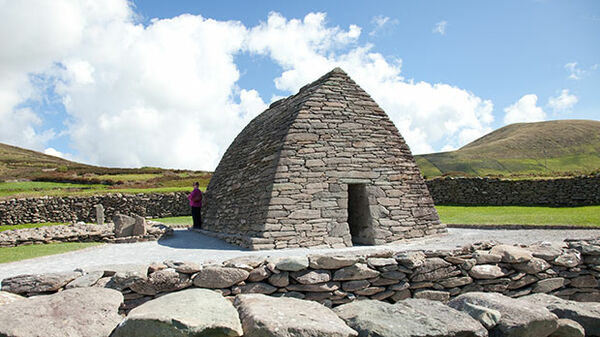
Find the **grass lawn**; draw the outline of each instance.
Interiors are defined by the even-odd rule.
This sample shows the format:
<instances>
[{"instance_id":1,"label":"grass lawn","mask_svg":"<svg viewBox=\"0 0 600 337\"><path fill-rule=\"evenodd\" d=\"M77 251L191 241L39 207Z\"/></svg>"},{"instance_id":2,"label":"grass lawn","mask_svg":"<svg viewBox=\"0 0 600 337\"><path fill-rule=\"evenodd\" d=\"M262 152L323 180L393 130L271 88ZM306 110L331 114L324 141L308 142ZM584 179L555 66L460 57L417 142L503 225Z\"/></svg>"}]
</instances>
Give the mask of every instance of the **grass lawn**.
<instances>
[{"instance_id":1,"label":"grass lawn","mask_svg":"<svg viewBox=\"0 0 600 337\"><path fill-rule=\"evenodd\" d=\"M178 217L170 217L154 219L153 220L160 222L173 227L183 227L192 226L193 222L191 216L182 216Z\"/></svg>"},{"instance_id":2,"label":"grass lawn","mask_svg":"<svg viewBox=\"0 0 600 337\"><path fill-rule=\"evenodd\" d=\"M68 225L68 223L50 222L46 222L48 223L32 223L16 225L6 225L0 226L0 232L4 231L17 229L32 228L36 228L46 226L64 225Z\"/></svg>"},{"instance_id":3,"label":"grass lawn","mask_svg":"<svg viewBox=\"0 0 600 337\"><path fill-rule=\"evenodd\" d=\"M448 224L495 224L554 225L572 225L581 226L600 227L600 206L568 207L555 208L551 207L500 206L436 206L442 222Z\"/></svg>"},{"instance_id":4,"label":"grass lawn","mask_svg":"<svg viewBox=\"0 0 600 337\"><path fill-rule=\"evenodd\" d=\"M103 243L88 242L84 243L75 242L77 243L60 243L46 244L30 245L14 247L6 247L0 248L0 263L13 262L42 256L58 254L78 250L103 244Z\"/></svg>"}]
</instances>

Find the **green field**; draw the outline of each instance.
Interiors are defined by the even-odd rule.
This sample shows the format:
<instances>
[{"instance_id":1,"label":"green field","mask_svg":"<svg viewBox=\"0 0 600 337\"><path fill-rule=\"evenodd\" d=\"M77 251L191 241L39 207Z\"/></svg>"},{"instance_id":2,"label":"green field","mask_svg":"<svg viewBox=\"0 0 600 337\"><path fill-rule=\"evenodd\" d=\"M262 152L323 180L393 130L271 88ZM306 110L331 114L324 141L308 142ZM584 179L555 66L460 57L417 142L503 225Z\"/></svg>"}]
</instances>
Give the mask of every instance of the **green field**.
<instances>
[{"instance_id":1,"label":"green field","mask_svg":"<svg viewBox=\"0 0 600 337\"><path fill-rule=\"evenodd\" d=\"M15 225L6 225L0 226L0 232L10 230L20 229L31 228L37 228L46 226L67 225L67 223L51 222L47 222L49 223L34 223Z\"/></svg>"},{"instance_id":2,"label":"green field","mask_svg":"<svg viewBox=\"0 0 600 337\"><path fill-rule=\"evenodd\" d=\"M100 245L103 243L85 242L87 243L56 243L50 244L30 245L14 247L8 247L0 248L0 263L12 262L38 257L63 253Z\"/></svg>"},{"instance_id":3,"label":"green field","mask_svg":"<svg viewBox=\"0 0 600 337\"><path fill-rule=\"evenodd\" d=\"M579 226L600 227L600 206L568 207L557 208L549 207L502 206L436 206L442 222L446 224L465 224L472 225L479 224L500 225L507 224L530 225L568 225Z\"/></svg>"},{"instance_id":4,"label":"green field","mask_svg":"<svg viewBox=\"0 0 600 337\"><path fill-rule=\"evenodd\" d=\"M193 224L191 216L182 216L178 217L170 217L154 219L154 220L165 224L174 227L187 227L192 225Z\"/></svg>"}]
</instances>

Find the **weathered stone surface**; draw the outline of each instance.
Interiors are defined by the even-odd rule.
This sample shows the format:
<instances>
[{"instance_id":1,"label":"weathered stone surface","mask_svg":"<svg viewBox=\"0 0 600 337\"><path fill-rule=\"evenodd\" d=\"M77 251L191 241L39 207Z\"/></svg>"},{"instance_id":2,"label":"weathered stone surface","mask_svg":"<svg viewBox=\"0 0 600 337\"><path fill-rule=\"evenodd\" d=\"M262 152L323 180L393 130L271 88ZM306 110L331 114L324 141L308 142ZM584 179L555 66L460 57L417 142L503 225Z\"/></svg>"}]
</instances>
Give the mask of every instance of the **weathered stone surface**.
<instances>
[{"instance_id":1,"label":"weathered stone surface","mask_svg":"<svg viewBox=\"0 0 600 337\"><path fill-rule=\"evenodd\" d=\"M482 306L477 305L466 302L461 309L463 311L481 323L486 329L490 330L497 325L501 318L501 313L496 310Z\"/></svg>"},{"instance_id":2,"label":"weathered stone surface","mask_svg":"<svg viewBox=\"0 0 600 337\"><path fill-rule=\"evenodd\" d=\"M134 216L135 222L133 226L132 233L133 236L142 236L146 235L146 219L140 216L136 215Z\"/></svg>"},{"instance_id":3,"label":"weathered stone surface","mask_svg":"<svg viewBox=\"0 0 600 337\"><path fill-rule=\"evenodd\" d=\"M274 286L279 287L286 287L289 283L289 273L287 272L281 272L278 274L273 274L268 278L268 282Z\"/></svg>"},{"instance_id":4,"label":"weathered stone surface","mask_svg":"<svg viewBox=\"0 0 600 337\"><path fill-rule=\"evenodd\" d=\"M592 275L583 275L585 276L581 276L571 279L570 285L571 287L584 288L597 288L599 284L597 279Z\"/></svg>"},{"instance_id":5,"label":"weathered stone surface","mask_svg":"<svg viewBox=\"0 0 600 337\"><path fill-rule=\"evenodd\" d=\"M314 269L337 269L345 267L350 266L356 263L357 261L355 257L334 256L326 255L309 255L310 267Z\"/></svg>"},{"instance_id":6,"label":"weathered stone surface","mask_svg":"<svg viewBox=\"0 0 600 337\"><path fill-rule=\"evenodd\" d=\"M537 282L534 287L532 291L535 293L547 293L554 290L561 288L564 284L564 278L550 278L548 279L544 279Z\"/></svg>"},{"instance_id":7,"label":"weathered stone surface","mask_svg":"<svg viewBox=\"0 0 600 337\"><path fill-rule=\"evenodd\" d=\"M381 273L377 271L370 268L365 264L361 263L359 263L340 269L335 272L333 276L333 280L336 281L359 280L372 278L377 276Z\"/></svg>"},{"instance_id":8,"label":"weathered stone surface","mask_svg":"<svg viewBox=\"0 0 600 337\"><path fill-rule=\"evenodd\" d=\"M309 266L309 262L307 256L292 256L288 257L279 258L275 263L276 268L282 271L299 271L305 269Z\"/></svg>"},{"instance_id":9,"label":"weathered stone surface","mask_svg":"<svg viewBox=\"0 0 600 337\"><path fill-rule=\"evenodd\" d=\"M250 272L248 279L249 282L259 282L264 280L268 278L271 274L271 273L266 265L265 265L252 269Z\"/></svg>"},{"instance_id":10,"label":"weathered stone surface","mask_svg":"<svg viewBox=\"0 0 600 337\"><path fill-rule=\"evenodd\" d=\"M327 282L331 280L331 273L326 270L305 270L291 273L290 276L300 284L311 284L322 283Z\"/></svg>"},{"instance_id":11,"label":"weathered stone surface","mask_svg":"<svg viewBox=\"0 0 600 337\"><path fill-rule=\"evenodd\" d=\"M351 281L343 282L342 285L342 289L345 291L353 292L354 291L364 289L370 286L370 282L366 280L354 280L356 281Z\"/></svg>"},{"instance_id":12,"label":"weathered stone surface","mask_svg":"<svg viewBox=\"0 0 600 337\"><path fill-rule=\"evenodd\" d=\"M575 267L581 263L581 256L579 252L575 250L571 250L570 252L565 252L556 258L553 262L553 264L560 266L571 268L571 267Z\"/></svg>"},{"instance_id":13,"label":"weathered stone surface","mask_svg":"<svg viewBox=\"0 0 600 337\"><path fill-rule=\"evenodd\" d=\"M502 256L497 254L491 254L488 252L476 252L474 255L477 264L488 264L497 263L501 261L502 260Z\"/></svg>"},{"instance_id":14,"label":"weathered stone surface","mask_svg":"<svg viewBox=\"0 0 600 337\"><path fill-rule=\"evenodd\" d=\"M178 272L188 274L193 274L201 270L203 268L198 264L193 262L185 261L180 261L166 260L168 261L164 261L164 263L168 268L172 268Z\"/></svg>"},{"instance_id":15,"label":"weathered stone surface","mask_svg":"<svg viewBox=\"0 0 600 337\"><path fill-rule=\"evenodd\" d=\"M242 269L250 271L264 263L266 259L264 256L242 256L230 259L223 262L224 267L233 267Z\"/></svg>"},{"instance_id":16,"label":"weathered stone surface","mask_svg":"<svg viewBox=\"0 0 600 337\"><path fill-rule=\"evenodd\" d=\"M446 302L448 301L450 296L449 292L445 291L433 290L418 290L414 292L413 297L417 299L424 299L436 301Z\"/></svg>"},{"instance_id":17,"label":"weathered stone surface","mask_svg":"<svg viewBox=\"0 0 600 337\"><path fill-rule=\"evenodd\" d=\"M430 337L487 336L487 331L477 321L466 315L437 302L425 300L410 299L391 304L373 300L358 301L342 305L334 308L334 312L352 328L359 332L359 336L404 337L426 336Z\"/></svg>"},{"instance_id":18,"label":"weathered stone surface","mask_svg":"<svg viewBox=\"0 0 600 337\"><path fill-rule=\"evenodd\" d=\"M527 301L514 299L495 293L489 293L473 292L471 293L463 294L451 300L448 305L458 310L464 310L467 304L472 304L495 310L501 314L501 318L496 326L490 330L490 336L523 337L532 337L547 336L556 330L557 326L556 320L556 316L542 306L534 305Z\"/></svg>"},{"instance_id":19,"label":"weathered stone surface","mask_svg":"<svg viewBox=\"0 0 600 337\"><path fill-rule=\"evenodd\" d=\"M399 263L409 268L413 268L420 267L424 263L426 258L425 254L421 251L412 251L410 252L403 252L396 255L395 257L398 262Z\"/></svg>"},{"instance_id":20,"label":"weathered stone surface","mask_svg":"<svg viewBox=\"0 0 600 337\"><path fill-rule=\"evenodd\" d=\"M136 222L135 218L120 214L117 214L113 216L114 229L114 233L115 237L125 237L132 236Z\"/></svg>"},{"instance_id":21,"label":"weathered stone surface","mask_svg":"<svg viewBox=\"0 0 600 337\"><path fill-rule=\"evenodd\" d=\"M447 279L445 279L439 282L439 284L443 286L445 288L452 288L462 286L469 284L473 282L472 278L468 276L465 276L461 277L455 277Z\"/></svg>"},{"instance_id":22,"label":"weathered stone surface","mask_svg":"<svg viewBox=\"0 0 600 337\"><path fill-rule=\"evenodd\" d=\"M134 284L138 282L143 282L147 278L145 274L141 274L136 271L130 271L126 272L118 272L114 274L110 280L106 285L106 287L121 291L125 289L129 288ZM101 279L96 283L100 283Z\"/></svg>"},{"instance_id":23,"label":"weathered stone surface","mask_svg":"<svg viewBox=\"0 0 600 337\"><path fill-rule=\"evenodd\" d=\"M369 258L367 261L368 266L375 269L379 267L383 267L392 265L396 265L397 263L396 259L392 258Z\"/></svg>"},{"instance_id":24,"label":"weathered stone surface","mask_svg":"<svg viewBox=\"0 0 600 337\"><path fill-rule=\"evenodd\" d=\"M545 270L551 267L551 265L543 259L534 257L527 262L515 264L513 267L517 270L529 274L536 274Z\"/></svg>"},{"instance_id":25,"label":"weathered stone surface","mask_svg":"<svg viewBox=\"0 0 600 337\"><path fill-rule=\"evenodd\" d=\"M277 289L269 284L261 282L256 283L251 283L244 285L232 287L232 293L235 294L271 294L277 291Z\"/></svg>"},{"instance_id":26,"label":"weathered stone surface","mask_svg":"<svg viewBox=\"0 0 600 337\"><path fill-rule=\"evenodd\" d=\"M583 327L578 323L574 321L567 319L557 319L558 326L557 330L548 337L585 337L585 331Z\"/></svg>"},{"instance_id":27,"label":"weathered stone surface","mask_svg":"<svg viewBox=\"0 0 600 337\"><path fill-rule=\"evenodd\" d=\"M315 292L323 292L334 291L339 289L339 283L335 282L326 282L328 283L312 284L291 284L287 286L287 289L291 291Z\"/></svg>"},{"instance_id":28,"label":"weathered stone surface","mask_svg":"<svg viewBox=\"0 0 600 337\"><path fill-rule=\"evenodd\" d=\"M343 247L352 245L352 238L366 244L378 244L406 238L442 233L446 231L439 219L413 157L388 116L349 76L339 69L335 69L314 82L303 87L297 94L276 102L246 126L227 150L212 177L203 198L206 204L203 208L203 230L213 235L226 237L229 242L255 249L279 249L291 247ZM349 206L355 199L368 207L371 223L358 233L350 233L347 222ZM319 265L316 269L330 269ZM244 169L240 170L240 163L244 163Z\"/></svg>"},{"instance_id":29,"label":"weathered stone surface","mask_svg":"<svg viewBox=\"0 0 600 337\"><path fill-rule=\"evenodd\" d=\"M496 254L502 256L502 262L509 263L522 263L527 262L533 258L532 253L526 249L519 247L515 246L503 245L497 245L490 250L490 254Z\"/></svg>"},{"instance_id":30,"label":"weathered stone surface","mask_svg":"<svg viewBox=\"0 0 600 337\"><path fill-rule=\"evenodd\" d=\"M103 271L93 271L86 274L75 279L69 283L65 286L66 289L75 288L81 288L90 287L94 285L99 279L103 277L104 273Z\"/></svg>"},{"instance_id":31,"label":"weathered stone surface","mask_svg":"<svg viewBox=\"0 0 600 337\"><path fill-rule=\"evenodd\" d=\"M22 299L26 298L24 297L19 295L4 291L0 291L0 306L6 304Z\"/></svg>"},{"instance_id":32,"label":"weathered stone surface","mask_svg":"<svg viewBox=\"0 0 600 337\"><path fill-rule=\"evenodd\" d=\"M469 272L470 276L476 279L495 279L504 276L505 274L499 266L495 265L475 265Z\"/></svg>"},{"instance_id":33,"label":"weathered stone surface","mask_svg":"<svg viewBox=\"0 0 600 337\"><path fill-rule=\"evenodd\" d=\"M0 336L35 336L58 337L68 336L79 337L107 337L122 319L118 313L118 309L123 300L122 294L115 290L100 288L76 288L66 290L55 294L32 297L0 306Z\"/></svg>"},{"instance_id":34,"label":"weathered stone surface","mask_svg":"<svg viewBox=\"0 0 600 337\"><path fill-rule=\"evenodd\" d=\"M192 285L192 281L189 274L179 273L173 269L169 268L167 269L159 270L149 275L149 277L140 281L133 283L129 288L139 294L150 295L155 295L164 292L170 292L186 288Z\"/></svg>"},{"instance_id":35,"label":"weathered stone surface","mask_svg":"<svg viewBox=\"0 0 600 337\"><path fill-rule=\"evenodd\" d=\"M18 294L31 294L49 292L55 291L61 288L82 274L78 272L65 272L63 273L35 274L36 275L22 275L6 278L2 282L2 290Z\"/></svg>"},{"instance_id":36,"label":"weathered stone surface","mask_svg":"<svg viewBox=\"0 0 600 337\"><path fill-rule=\"evenodd\" d=\"M132 310L111 336L114 337L147 336L175 337L184 336L219 336L228 337L241 336L243 332L237 312L233 305L218 293L207 289L189 289L179 292L168 294L147 302Z\"/></svg>"},{"instance_id":37,"label":"weathered stone surface","mask_svg":"<svg viewBox=\"0 0 600 337\"><path fill-rule=\"evenodd\" d=\"M283 297L277 298L254 294L252 295L238 295L235 300L235 305L238 309L244 332L244 336L252 337L306 336L321 336L325 337L358 336L357 332L350 328L328 308L315 302Z\"/></svg>"},{"instance_id":38,"label":"weathered stone surface","mask_svg":"<svg viewBox=\"0 0 600 337\"><path fill-rule=\"evenodd\" d=\"M248 271L242 269L230 267L206 267L199 272L193 279L193 284L198 287L203 288L209 288L213 289L220 288L227 288L247 279L249 275Z\"/></svg>"},{"instance_id":39,"label":"weathered stone surface","mask_svg":"<svg viewBox=\"0 0 600 337\"><path fill-rule=\"evenodd\" d=\"M583 303L574 301L564 300L557 297L545 294L534 294L520 298L523 300L534 304L545 307L560 318L574 320L583 326L588 336L600 336L600 303Z\"/></svg>"}]
</instances>

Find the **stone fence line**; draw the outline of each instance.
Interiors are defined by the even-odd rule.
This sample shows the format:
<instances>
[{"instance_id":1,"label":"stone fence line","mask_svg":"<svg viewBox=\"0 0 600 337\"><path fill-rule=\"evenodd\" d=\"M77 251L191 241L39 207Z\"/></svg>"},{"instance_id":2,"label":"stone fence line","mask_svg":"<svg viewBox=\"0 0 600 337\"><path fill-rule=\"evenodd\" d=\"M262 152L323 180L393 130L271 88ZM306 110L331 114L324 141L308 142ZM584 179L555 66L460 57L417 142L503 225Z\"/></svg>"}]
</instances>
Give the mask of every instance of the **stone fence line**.
<instances>
[{"instance_id":1,"label":"stone fence line","mask_svg":"<svg viewBox=\"0 0 600 337\"><path fill-rule=\"evenodd\" d=\"M403 251L382 250L360 255L350 252L340 255L315 255L284 257L246 256L235 258L222 263L201 265L191 262L165 261L128 270L99 269L85 273L81 271L35 275L23 275L7 278L2 281L2 290L26 296L51 293L75 287L105 287L121 291L125 300L122 310L127 311L164 294L191 287L213 289L226 296L248 293L259 293L274 296L292 297L316 301L330 307L362 299L374 299L393 303L408 298L421 298L445 302L461 294L472 292L495 292L511 297L520 297L535 293L544 293L571 300L600 302L600 238L567 242L564 246L541 243L524 247L504 245L493 242L482 242L451 251Z\"/></svg>"},{"instance_id":2,"label":"stone fence line","mask_svg":"<svg viewBox=\"0 0 600 337\"><path fill-rule=\"evenodd\" d=\"M499 205L532 206L536 205L547 206L575 206L600 205L600 175L569 178L532 180L506 180L491 178L441 178L425 181L436 205Z\"/></svg>"},{"instance_id":3,"label":"stone fence line","mask_svg":"<svg viewBox=\"0 0 600 337\"><path fill-rule=\"evenodd\" d=\"M104 222L97 218L96 205L102 205L105 217L110 219L116 214L137 214L144 217L165 217L190 215L190 211L186 192L172 192L170 193L126 194L112 194L92 196L47 197L0 200L0 225L14 225L27 223L50 222Z\"/></svg>"}]
</instances>

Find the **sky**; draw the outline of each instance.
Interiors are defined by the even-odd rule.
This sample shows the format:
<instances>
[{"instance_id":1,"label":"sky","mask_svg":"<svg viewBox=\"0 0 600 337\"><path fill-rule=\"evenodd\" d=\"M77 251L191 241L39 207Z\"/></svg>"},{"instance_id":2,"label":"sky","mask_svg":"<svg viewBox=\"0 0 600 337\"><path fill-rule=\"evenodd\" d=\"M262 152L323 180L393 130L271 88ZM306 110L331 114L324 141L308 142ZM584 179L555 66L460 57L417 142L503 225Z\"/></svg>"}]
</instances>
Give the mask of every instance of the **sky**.
<instances>
[{"instance_id":1,"label":"sky","mask_svg":"<svg viewBox=\"0 0 600 337\"><path fill-rule=\"evenodd\" d=\"M52 0L0 0L0 141L81 162L112 167L135 167L150 166L179 169L213 170L231 142L249 121L265 110L272 101L288 96L339 65L386 111L415 154L455 150L493 130L512 123L564 119L600 119L600 1L509 0L505 1L266 1Z\"/></svg>"}]
</instances>

